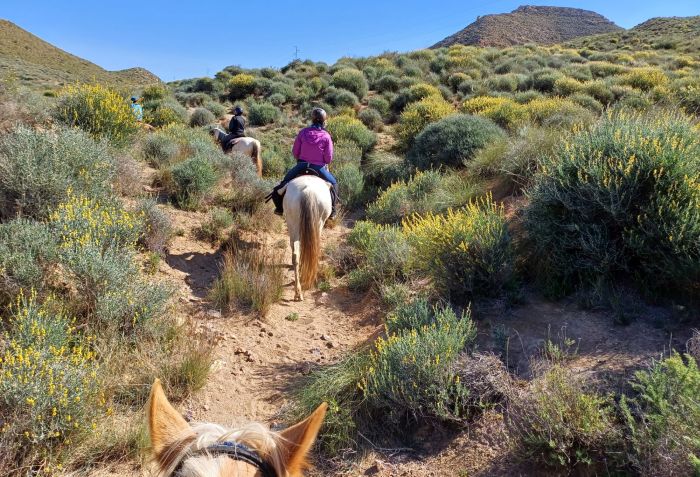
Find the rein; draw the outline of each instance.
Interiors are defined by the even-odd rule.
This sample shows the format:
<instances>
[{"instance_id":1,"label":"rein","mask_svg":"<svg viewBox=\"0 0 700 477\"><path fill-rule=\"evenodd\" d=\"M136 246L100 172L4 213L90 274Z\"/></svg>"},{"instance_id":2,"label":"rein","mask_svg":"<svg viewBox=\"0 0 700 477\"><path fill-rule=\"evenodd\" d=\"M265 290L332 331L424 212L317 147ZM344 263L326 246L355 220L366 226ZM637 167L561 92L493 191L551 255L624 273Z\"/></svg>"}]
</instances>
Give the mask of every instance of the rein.
<instances>
[{"instance_id":1,"label":"rein","mask_svg":"<svg viewBox=\"0 0 700 477\"><path fill-rule=\"evenodd\" d=\"M211 456L216 456L223 455L235 460L249 464L255 467L262 473L263 477L277 477L276 471L269 463L262 460L258 454L243 444L229 441L225 441L207 447L198 451L185 454L172 473L173 476L178 474L181 470L186 460L199 454L205 454Z\"/></svg>"}]
</instances>

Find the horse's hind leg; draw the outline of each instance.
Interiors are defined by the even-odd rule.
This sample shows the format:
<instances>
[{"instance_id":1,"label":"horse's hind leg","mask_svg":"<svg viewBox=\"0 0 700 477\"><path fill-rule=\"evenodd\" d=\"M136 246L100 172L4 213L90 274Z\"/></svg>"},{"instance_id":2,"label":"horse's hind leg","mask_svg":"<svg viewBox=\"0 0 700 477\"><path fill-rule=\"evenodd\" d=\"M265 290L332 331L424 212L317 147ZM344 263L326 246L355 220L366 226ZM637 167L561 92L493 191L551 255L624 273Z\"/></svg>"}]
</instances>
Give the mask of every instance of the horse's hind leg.
<instances>
[{"instance_id":1,"label":"horse's hind leg","mask_svg":"<svg viewBox=\"0 0 700 477\"><path fill-rule=\"evenodd\" d=\"M294 270L295 292L295 301L303 301L303 294L300 279L300 269L299 271L300 263L300 242L297 240L291 239L292 257L292 262Z\"/></svg>"}]
</instances>

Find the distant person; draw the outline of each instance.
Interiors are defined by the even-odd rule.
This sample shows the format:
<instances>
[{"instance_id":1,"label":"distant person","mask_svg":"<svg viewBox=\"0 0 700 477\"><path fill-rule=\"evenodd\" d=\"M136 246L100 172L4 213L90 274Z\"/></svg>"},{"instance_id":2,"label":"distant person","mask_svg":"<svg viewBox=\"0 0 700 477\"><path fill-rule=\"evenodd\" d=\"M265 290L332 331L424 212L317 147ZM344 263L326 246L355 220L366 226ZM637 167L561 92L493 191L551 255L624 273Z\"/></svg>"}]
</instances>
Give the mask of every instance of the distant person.
<instances>
[{"instance_id":1,"label":"distant person","mask_svg":"<svg viewBox=\"0 0 700 477\"><path fill-rule=\"evenodd\" d=\"M323 179L332 185L331 191L332 209L329 219L334 219L336 215L336 206L338 199L338 187L336 178L332 175L328 168L333 159L333 142L331 136L325 129L327 114L322 108L314 108L311 115L312 123L309 127L302 129L298 134L295 140L292 151L297 163L293 168L289 170L279 185L275 187L272 193L272 198L275 205L275 214L283 215L283 198L277 191L300 174L306 169L312 169Z\"/></svg>"},{"instance_id":2,"label":"distant person","mask_svg":"<svg viewBox=\"0 0 700 477\"><path fill-rule=\"evenodd\" d=\"M230 142L234 139L246 137L245 130L246 121L243 115L244 111L240 106L236 106L233 111L234 114L230 121L228 129L229 129L229 133L221 138L220 143L222 147L225 151L231 147Z\"/></svg>"},{"instance_id":3,"label":"distant person","mask_svg":"<svg viewBox=\"0 0 700 477\"><path fill-rule=\"evenodd\" d=\"M131 97L131 102L130 106L133 114L136 119L139 123L143 121L143 109L142 105L138 103L138 98L134 96Z\"/></svg>"}]
</instances>

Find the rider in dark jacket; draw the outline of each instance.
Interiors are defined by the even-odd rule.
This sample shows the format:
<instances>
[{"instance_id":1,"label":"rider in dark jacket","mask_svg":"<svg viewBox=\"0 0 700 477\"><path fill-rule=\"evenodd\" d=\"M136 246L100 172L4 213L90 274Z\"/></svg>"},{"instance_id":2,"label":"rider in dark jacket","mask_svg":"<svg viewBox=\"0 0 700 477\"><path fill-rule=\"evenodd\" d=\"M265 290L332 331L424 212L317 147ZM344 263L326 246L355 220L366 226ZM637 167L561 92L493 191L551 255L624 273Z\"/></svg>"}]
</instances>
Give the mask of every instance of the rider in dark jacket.
<instances>
[{"instance_id":1,"label":"rider in dark jacket","mask_svg":"<svg viewBox=\"0 0 700 477\"><path fill-rule=\"evenodd\" d=\"M220 142L225 151L229 148L229 142L234 139L244 137L246 137L245 130L245 119L243 116L243 111L240 106L236 106L234 110L234 115L231 119L229 125L229 134L223 137Z\"/></svg>"}]
</instances>

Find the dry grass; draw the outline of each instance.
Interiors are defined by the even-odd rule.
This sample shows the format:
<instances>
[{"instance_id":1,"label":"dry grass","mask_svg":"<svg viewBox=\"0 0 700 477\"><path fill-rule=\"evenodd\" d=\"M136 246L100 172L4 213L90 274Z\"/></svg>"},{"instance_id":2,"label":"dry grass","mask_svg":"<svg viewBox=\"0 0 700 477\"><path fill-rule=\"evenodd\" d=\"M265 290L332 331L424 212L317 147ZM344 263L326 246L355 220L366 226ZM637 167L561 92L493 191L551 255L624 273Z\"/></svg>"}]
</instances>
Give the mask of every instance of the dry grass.
<instances>
[{"instance_id":1,"label":"dry grass","mask_svg":"<svg viewBox=\"0 0 700 477\"><path fill-rule=\"evenodd\" d=\"M264 315L268 312L271 306L281 298L283 287L284 275L283 268L279 265L283 260L283 252L277 249L269 250L264 247L258 248L246 248L234 245L224 256L220 277L214 284L209 297L222 309L230 309L236 305L245 307Z\"/></svg>"}]
</instances>

